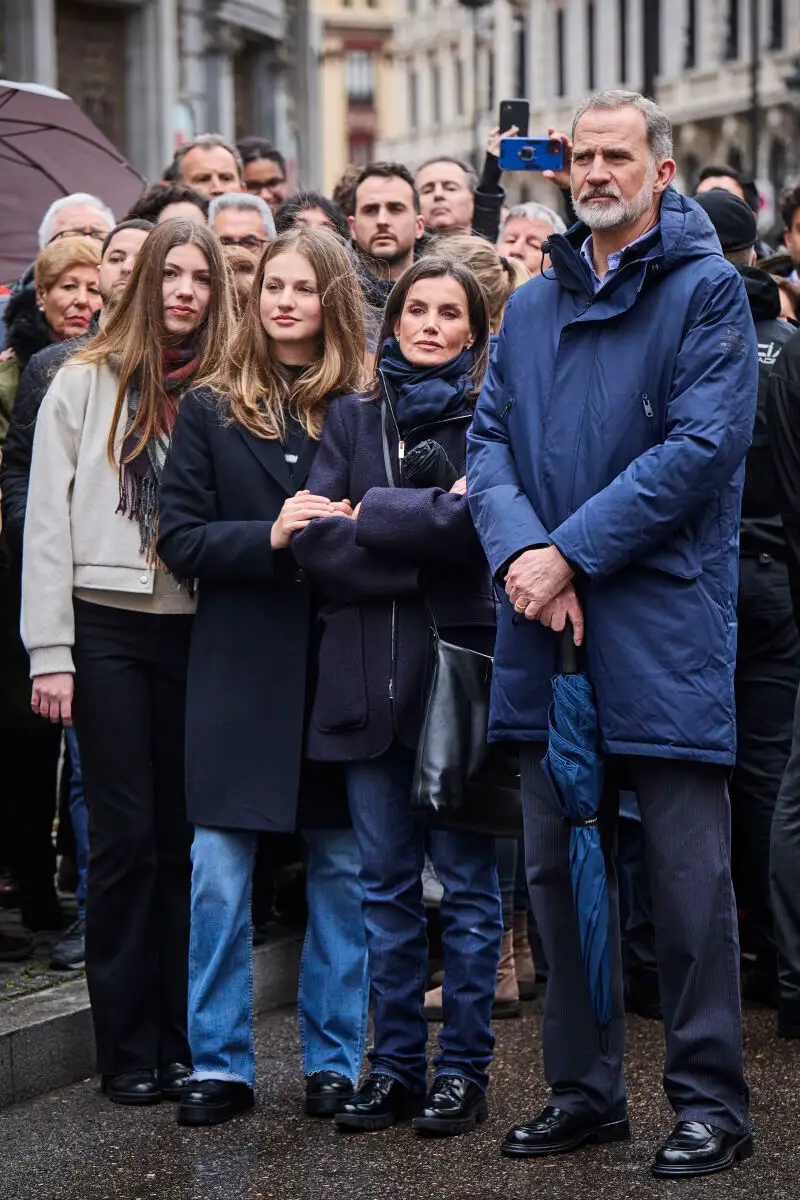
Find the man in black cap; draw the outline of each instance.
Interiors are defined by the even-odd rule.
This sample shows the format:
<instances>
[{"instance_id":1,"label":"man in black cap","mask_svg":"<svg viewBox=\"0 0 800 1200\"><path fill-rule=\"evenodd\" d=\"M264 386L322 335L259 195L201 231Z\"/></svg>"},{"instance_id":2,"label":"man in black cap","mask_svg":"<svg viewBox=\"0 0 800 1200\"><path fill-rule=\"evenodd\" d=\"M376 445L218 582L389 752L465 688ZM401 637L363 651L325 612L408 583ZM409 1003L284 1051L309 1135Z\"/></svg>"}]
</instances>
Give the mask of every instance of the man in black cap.
<instances>
[{"instance_id":1,"label":"man in black cap","mask_svg":"<svg viewBox=\"0 0 800 1200\"><path fill-rule=\"evenodd\" d=\"M800 681L800 635L795 621L787 567L787 548L767 417L767 398L770 376L794 330L780 318L780 293L772 277L754 267L757 224L750 206L727 190L715 189L694 198L715 226L724 256L738 268L745 284L758 339L759 361L759 391L752 446L747 454L740 537L740 575L737 611L739 626L735 682L738 738L737 762L730 786L732 813L732 867L737 901L746 913L748 934L743 943L757 954L755 968L746 984L751 994L776 1004L778 990L775 923L770 896L770 843L773 815L782 778L791 750L794 703Z\"/></svg>"}]
</instances>

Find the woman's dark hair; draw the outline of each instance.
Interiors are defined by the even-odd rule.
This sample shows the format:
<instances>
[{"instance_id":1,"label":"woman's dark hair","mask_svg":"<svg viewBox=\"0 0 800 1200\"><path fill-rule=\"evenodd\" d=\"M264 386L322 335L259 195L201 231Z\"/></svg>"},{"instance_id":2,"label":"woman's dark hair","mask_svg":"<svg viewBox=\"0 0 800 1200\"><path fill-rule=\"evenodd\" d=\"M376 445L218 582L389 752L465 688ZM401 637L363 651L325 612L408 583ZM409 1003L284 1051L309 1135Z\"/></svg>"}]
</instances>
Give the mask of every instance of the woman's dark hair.
<instances>
[{"instance_id":1,"label":"woman's dark hair","mask_svg":"<svg viewBox=\"0 0 800 1200\"><path fill-rule=\"evenodd\" d=\"M282 203L275 214L276 233L281 234L295 227L297 217L300 212L317 209L323 212L328 219L332 229L346 240L350 240L350 231L346 216L340 206L320 193L311 191L304 191L296 194Z\"/></svg>"},{"instance_id":2,"label":"woman's dark hair","mask_svg":"<svg viewBox=\"0 0 800 1200\"><path fill-rule=\"evenodd\" d=\"M245 165L262 160L274 161L281 171L285 180L287 172L286 160L282 153L275 148L269 140L256 136L249 136L237 141L237 148Z\"/></svg>"},{"instance_id":3,"label":"woman's dark hair","mask_svg":"<svg viewBox=\"0 0 800 1200\"><path fill-rule=\"evenodd\" d=\"M190 203L202 211L207 219L209 202L205 196L189 186L178 183L161 183L152 186L142 194L126 215L125 220L142 219L156 224L160 215L167 206L178 203Z\"/></svg>"},{"instance_id":4,"label":"woman's dark hair","mask_svg":"<svg viewBox=\"0 0 800 1200\"><path fill-rule=\"evenodd\" d=\"M470 326L475 339L472 347L473 363L471 374L473 398L477 398L489 361L490 349L490 317L485 292L472 270L459 261L442 255L423 257L406 270L399 278L390 292L378 341L378 360L380 355L380 348L386 339L394 336L395 329L403 312L407 296L414 285L425 279L450 278L459 283L465 292ZM376 378L375 391L379 387Z\"/></svg>"}]
</instances>

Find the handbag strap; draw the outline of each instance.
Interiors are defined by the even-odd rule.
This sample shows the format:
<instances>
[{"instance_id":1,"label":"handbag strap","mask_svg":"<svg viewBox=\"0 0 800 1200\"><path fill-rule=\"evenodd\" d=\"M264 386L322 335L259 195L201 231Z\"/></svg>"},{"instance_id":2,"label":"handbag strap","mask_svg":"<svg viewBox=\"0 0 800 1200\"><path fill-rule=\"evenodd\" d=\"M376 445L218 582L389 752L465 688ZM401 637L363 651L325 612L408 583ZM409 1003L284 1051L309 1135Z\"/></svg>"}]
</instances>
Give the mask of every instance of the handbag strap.
<instances>
[{"instance_id":1,"label":"handbag strap","mask_svg":"<svg viewBox=\"0 0 800 1200\"><path fill-rule=\"evenodd\" d=\"M388 486L392 488L397 488L392 469L391 455L386 427L386 421L388 406L386 394L391 387L385 377L381 376L384 385L381 391L381 434L384 463ZM440 636L437 621L427 593L424 598L435 639L440 640Z\"/></svg>"},{"instance_id":2,"label":"handbag strap","mask_svg":"<svg viewBox=\"0 0 800 1200\"><path fill-rule=\"evenodd\" d=\"M398 486L395 480L394 475L387 431L387 415L390 411L394 420L394 415L386 396L393 400L395 399L391 386L384 374L380 371L381 386L381 434L384 463L388 486L394 488Z\"/></svg>"}]
</instances>

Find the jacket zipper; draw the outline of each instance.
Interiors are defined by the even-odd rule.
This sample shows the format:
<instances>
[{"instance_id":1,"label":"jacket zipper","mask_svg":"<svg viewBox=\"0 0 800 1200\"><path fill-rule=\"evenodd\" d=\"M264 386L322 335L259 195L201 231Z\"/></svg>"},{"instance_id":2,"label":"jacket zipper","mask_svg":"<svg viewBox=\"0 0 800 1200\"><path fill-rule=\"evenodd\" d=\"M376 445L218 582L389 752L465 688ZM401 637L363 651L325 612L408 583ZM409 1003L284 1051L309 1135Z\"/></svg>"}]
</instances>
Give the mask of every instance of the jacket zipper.
<instances>
[{"instance_id":1,"label":"jacket zipper","mask_svg":"<svg viewBox=\"0 0 800 1200\"><path fill-rule=\"evenodd\" d=\"M391 415L398 437L398 462L402 472L402 463L405 457L405 444L409 436L421 430L450 423L471 420L471 414L463 414L456 417L447 418L411 429L406 433L405 438L401 435L399 427L390 399L390 394L382 371L378 371L388 400L387 407ZM397 637L397 602L393 599L392 604L391 627L391 651L389 685L389 697L393 727L396 734L394 716L394 707L396 699L395 688L396 655Z\"/></svg>"}]
</instances>

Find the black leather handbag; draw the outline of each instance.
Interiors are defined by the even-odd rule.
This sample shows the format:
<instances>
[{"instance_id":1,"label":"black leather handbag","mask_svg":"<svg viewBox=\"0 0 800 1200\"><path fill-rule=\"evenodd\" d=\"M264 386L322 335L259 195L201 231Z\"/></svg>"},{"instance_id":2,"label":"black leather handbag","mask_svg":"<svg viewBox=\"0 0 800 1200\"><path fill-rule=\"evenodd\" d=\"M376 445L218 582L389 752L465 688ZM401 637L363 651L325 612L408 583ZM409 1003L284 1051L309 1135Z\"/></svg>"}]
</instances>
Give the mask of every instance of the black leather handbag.
<instances>
[{"instance_id":1,"label":"black leather handbag","mask_svg":"<svg viewBox=\"0 0 800 1200\"><path fill-rule=\"evenodd\" d=\"M442 640L433 611L428 602L432 637L432 655L422 729L417 751L410 806L418 819L428 827L469 831L494 836L516 837L523 833L519 756L514 743L487 743L493 659L489 655ZM386 429L386 403L383 399L381 409L383 452L388 485L395 488Z\"/></svg>"},{"instance_id":2,"label":"black leather handbag","mask_svg":"<svg viewBox=\"0 0 800 1200\"><path fill-rule=\"evenodd\" d=\"M428 827L470 831L494 836L517 837L523 830L518 749L511 743L487 743L492 667L492 657L447 642L440 637L432 612L433 655L422 729L417 750L411 800L412 811Z\"/></svg>"}]
</instances>

